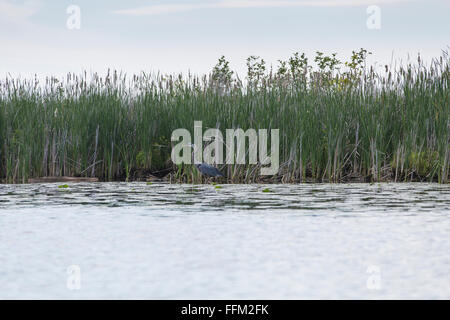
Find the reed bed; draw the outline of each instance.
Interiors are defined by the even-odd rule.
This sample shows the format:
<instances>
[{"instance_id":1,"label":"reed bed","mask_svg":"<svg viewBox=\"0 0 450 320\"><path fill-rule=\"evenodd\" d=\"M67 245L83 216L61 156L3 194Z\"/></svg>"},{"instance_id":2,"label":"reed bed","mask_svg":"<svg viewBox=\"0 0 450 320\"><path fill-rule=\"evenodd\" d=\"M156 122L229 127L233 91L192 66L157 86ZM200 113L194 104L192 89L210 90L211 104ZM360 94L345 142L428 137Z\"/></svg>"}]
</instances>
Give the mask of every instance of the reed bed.
<instances>
[{"instance_id":1,"label":"reed bed","mask_svg":"<svg viewBox=\"0 0 450 320\"><path fill-rule=\"evenodd\" d=\"M176 166L170 162L171 134L174 129L183 128L193 131L194 121L202 121L204 129L217 128L224 132L226 128L280 129L280 170L276 176L259 176L258 165L229 165L220 167L231 183L272 182L294 183L299 182L399 181L434 181L449 183L450 116L448 82L449 78L449 61L447 52L426 66L420 61L397 67L386 66L380 70L365 65L366 50L359 50L344 64L334 55L327 56L318 52L313 67L304 55L296 54L269 71L261 58L252 56L247 60L248 74L242 82L230 69L228 63L223 56L208 76L141 74L130 76L113 70L102 76L97 74L67 75L64 79L48 78L44 84L35 79L13 79L9 77L0 81L0 179L7 183L22 183L33 177L52 176L97 177L104 181L145 179L149 174L169 173L170 182L201 182L196 169L189 165Z\"/></svg>"}]
</instances>

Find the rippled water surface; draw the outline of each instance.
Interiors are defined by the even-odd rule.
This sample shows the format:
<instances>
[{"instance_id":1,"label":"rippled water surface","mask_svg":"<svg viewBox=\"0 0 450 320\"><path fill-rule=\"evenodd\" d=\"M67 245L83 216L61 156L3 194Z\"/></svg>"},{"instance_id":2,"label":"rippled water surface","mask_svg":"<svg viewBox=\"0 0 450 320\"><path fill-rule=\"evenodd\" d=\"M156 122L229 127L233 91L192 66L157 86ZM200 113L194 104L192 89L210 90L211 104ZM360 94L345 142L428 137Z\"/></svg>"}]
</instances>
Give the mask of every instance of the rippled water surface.
<instances>
[{"instance_id":1,"label":"rippled water surface","mask_svg":"<svg viewBox=\"0 0 450 320\"><path fill-rule=\"evenodd\" d=\"M450 186L434 184L369 184L253 185L182 185L130 183L69 184L68 188L58 188L58 184L0 185L0 298L59 298L66 299L90 298L254 299L349 298L450 298Z\"/></svg>"}]
</instances>

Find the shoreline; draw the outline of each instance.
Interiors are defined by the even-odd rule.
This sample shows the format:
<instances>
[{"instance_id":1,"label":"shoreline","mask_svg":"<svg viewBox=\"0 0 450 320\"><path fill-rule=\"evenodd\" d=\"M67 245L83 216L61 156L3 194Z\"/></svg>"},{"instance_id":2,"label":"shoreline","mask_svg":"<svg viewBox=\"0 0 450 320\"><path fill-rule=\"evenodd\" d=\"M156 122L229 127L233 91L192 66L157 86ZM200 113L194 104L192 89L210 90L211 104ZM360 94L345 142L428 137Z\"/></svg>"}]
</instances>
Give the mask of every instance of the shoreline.
<instances>
[{"instance_id":1,"label":"shoreline","mask_svg":"<svg viewBox=\"0 0 450 320\"><path fill-rule=\"evenodd\" d=\"M107 180L103 180L96 177L77 177L59 176L38 177L30 178L25 182L7 183L1 179L0 184L3 185L37 184L50 183L104 183L125 182L129 183L140 182L150 184L157 183L180 184L190 184L194 185L201 184L217 184L224 185L233 184L242 185L247 184L251 185L258 184L262 185L271 184L294 184L363 184L388 183L435 183L445 185L450 183L441 183L437 180L430 181L428 180L418 178L406 180L396 180L392 178L384 179L375 181L371 180L371 177L354 177L344 180L339 181L321 180L315 180L311 178L307 178L296 181L285 181L280 177L276 179L272 179L268 178L257 181L242 182L229 180L225 178L217 179L205 178L204 176L201 180L191 181L186 181L176 180L169 175L159 178L152 176L143 176L128 180L124 179Z\"/></svg>"}]
</instances>

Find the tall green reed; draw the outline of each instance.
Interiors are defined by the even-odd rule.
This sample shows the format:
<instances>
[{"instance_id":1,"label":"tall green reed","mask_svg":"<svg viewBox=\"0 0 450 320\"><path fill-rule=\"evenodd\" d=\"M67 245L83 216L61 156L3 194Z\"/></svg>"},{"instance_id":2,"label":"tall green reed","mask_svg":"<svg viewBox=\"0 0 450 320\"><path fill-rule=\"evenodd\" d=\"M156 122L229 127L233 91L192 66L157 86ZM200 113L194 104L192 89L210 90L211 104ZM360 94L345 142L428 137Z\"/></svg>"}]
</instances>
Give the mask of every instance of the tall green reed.
<instances>
[{"instance_id":1,"label":"tall green reed","mask_svg":"<svg viewBox=\"0 0 450 320\"><path fill-rule=\"evenodd\" d=\"M326 181L438 181L447 184L449 177L450 110L448 96L449 62L447 53L425 66L421 61L396 68L386 67L381 71L365 65L366 50L352 53L349 61L342 63L334 55L328 56L318 52L315 58L316 68L310 65L305 55L295 54L286 61L281 61L277 70L268 70L260 57L250 57L247 62L248 74L246 81L242 81L231 72L228 62L222 57L211 74L202 76L186 75L139 74L131 76L111 70L103 77L97 74L67 75L64 79L48 78L43 84L34 79L25 80L8 78L0 81L0 179L8 183L26 182L29 177L50 176L95 176L105 180L129 180L172 167L171 180L176 181L198 182L202 180L191 165L175 166L170 162L171 134L174 129L185 128L192 132L194 121L201 120L204 128L217 128L223 131L228 128L280 129L280 172L274 177L259 177L259 165L232 165L222 167L230 182L280 181L285 182Z\"/></svg>"}]
</instances>

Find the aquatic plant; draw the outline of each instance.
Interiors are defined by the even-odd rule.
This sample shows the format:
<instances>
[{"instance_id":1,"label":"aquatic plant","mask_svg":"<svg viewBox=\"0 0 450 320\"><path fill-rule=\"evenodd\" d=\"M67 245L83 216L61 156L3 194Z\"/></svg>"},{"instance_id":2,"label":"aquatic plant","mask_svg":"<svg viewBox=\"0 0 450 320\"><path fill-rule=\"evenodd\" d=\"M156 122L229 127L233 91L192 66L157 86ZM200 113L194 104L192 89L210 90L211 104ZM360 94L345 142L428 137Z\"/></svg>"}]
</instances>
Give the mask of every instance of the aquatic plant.
<instances>
[{"instance_id":1,"label":"aquatic plant","mask_svg":"<svg viewBox=\"0 0 450 320\"><path fill-rule=\"evenodd\" d=\"M334 53L329 56L319 52L315 58L318 67L311 66L304 54L296 53L286 61L281 61L278 70L267 70L264 59L252 55L247 61L248 75L244 83L231 70L228 62L222 56L210 76L145 74L129 76L116 71L109 71L104 77L97 74L68 74L64 79L48 78L42 84L36 79L13 79L9 77L0 80L0 180L11 183L26 182L29 177L53 176L97 177L105 181L144 178L146 174L171 171L169 178L174 182L202 182L201 176L189 165L174 166L170 160L172 130L179 128L193 129L194 120L202 120L204 128L280 129L280 172L274 176L259 176L260 165L226 165L220 167L230 183L330 181L334 182L357 181L449 181L449 132L450 116L448 82L449 78L449 61L447 52L426 66L421 60L395 68L386 66L381 71L365 65L366 50L353 52L348 62L341 62Z\"/></svg>"}]
</instances>

